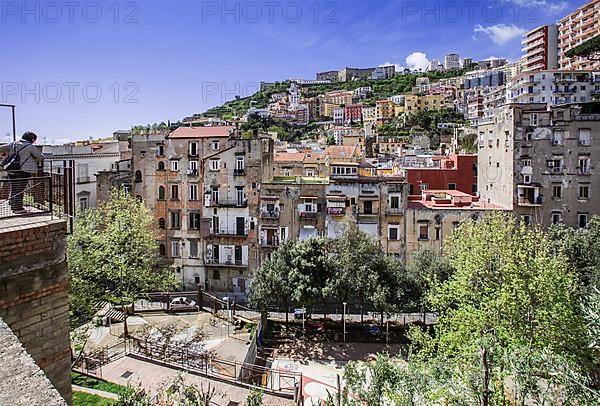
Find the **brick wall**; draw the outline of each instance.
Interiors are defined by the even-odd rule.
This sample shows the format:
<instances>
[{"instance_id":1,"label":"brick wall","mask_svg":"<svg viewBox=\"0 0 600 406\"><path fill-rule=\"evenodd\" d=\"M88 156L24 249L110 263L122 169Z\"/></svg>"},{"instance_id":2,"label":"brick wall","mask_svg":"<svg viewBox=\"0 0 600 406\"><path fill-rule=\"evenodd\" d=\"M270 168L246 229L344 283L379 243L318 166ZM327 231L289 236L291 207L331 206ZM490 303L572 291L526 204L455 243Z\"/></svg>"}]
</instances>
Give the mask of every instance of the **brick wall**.
<instances>
[{"instance_id":1,"label":"brick wall","mask_svg":"<svg viewBox=\"0 0 600 406\"><path fill-rule=\"evenodd\" d=\"M43 220L39 218L11 219L10 227L0 228L0 316L12 330L35 361L67 402L71 404L71 392L70 369L71 357L69 331L68 285L66 255L66 223L61 220Z\"/></svg>"}]
</instances>

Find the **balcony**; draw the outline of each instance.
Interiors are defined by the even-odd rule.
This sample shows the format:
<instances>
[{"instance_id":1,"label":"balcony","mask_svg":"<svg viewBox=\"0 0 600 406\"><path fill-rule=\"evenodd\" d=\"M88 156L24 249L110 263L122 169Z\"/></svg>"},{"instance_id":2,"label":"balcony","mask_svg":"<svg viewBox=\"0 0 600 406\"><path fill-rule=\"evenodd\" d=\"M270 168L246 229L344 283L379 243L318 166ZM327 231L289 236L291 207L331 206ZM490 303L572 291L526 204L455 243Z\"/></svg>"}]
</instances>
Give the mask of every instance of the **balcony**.
<instances>
[{"instance_id":1,"label":"balcony","mask_svg":"<svg viewBox=\"0 0 600 406\"><path fill-rule=\"evenodd\" d=\"M248 204L247 199L242 200L244 201L232 200L226 200L220 199L217 201L211 199L211 200L207 201L205 205L205 207L231 207L244 208L248 207Z\"/></svg>"},{"instance_id":2,"label":"balcony","mask_svg":"<svg viewBox=\"0 0 600 406\"><path fill-rule=\"evenodd\" d=\"M259 217L262 219L278 219L280 215L279 210L280 209L269 210L265 208L261 208L260 211Z\"/></svg>"},{"instance_id":3,"label":"balcony","mask_svg":"<svg viewBox=\"0 0 600 406\"><path fill-rule=\"evenodd\" d=\"M233 174L233 176L245 176L246 174L245 168L240 168L242 169L234 169Z\"/></svg>"},{"instance_id":4,"label":"balcony","mask_svg":"<svg viewBox=\"0 0 600 406\"><path fill-rule=\"evenodd\" d=\"M227 259L209 258L205 258L205 264L208 265L212 266L233 267L246 267L248 266L247 261L245 261L241 259Z\"/></svg>"},{"instance_id":5,"label":"balcony","mask_svg":"<svg viewBox=\"0 0 600 406\"><path fill-rule=\"evenodd\" d=\"M279 245L279 241L278 237L274 236L271 238L266 238L260 239L260 245L263 247L276 247Z\"/></svg>"},{"instance_id":6,"label":"balcony","mask_svg":"<svg viewBox=\"0 0 600 406\"><path fill-rule=\"evenodd\" d=\"M317 212L315 211L303 211L299 210L298 212L301 220L304 219L316 219L317 217Z\"/></svg>"},{"instance_id":7,"label":"balcony","mask_svg":"<svg viewBox=\"0 0 600 406\"><path fill-rule=\"evenodd\" d=\"M389 215L402 215L404 214L404 210L401 208L390 208L386 209L386 214Z\"/></svg>"},{"instance_id":8,"label":"balcony","mask_svg":"<svg viewBox=\"0 0 600 406\"><path fill-rule=\"evenodd\" d=\"M198 169L188 169L187 171L187 175L191 177L195 177L199 175L199 173Z\"/></svg>"},{"instance_id":9,"label":"balcony","mask_svg":"<svg viewBox=\"0 0 600 406\"><path fill-rule=\"evenodd\" d=\"M209 234L209 237L219 237L240 238L246 238L248 235L246 231L225 230L221 230L215 231L216 230L211 230Z\"/></svg>"},{"instance_id":10,"label":"balcony","mask_svg":"<svg viewBox=\"0 0 600 406\"><path fill-rule=\"evenodd\" d=\"M563 89L557 89L553 90L553 93L556 94L572 94L576 93L576 89L573 89L565 88Z\"/></svg>"},{"instance_id":11,"label":"balcony","mask_svg":"<svg viewBox=\"0 0 600 406\"><path fill-rule=\"evenodd\" d=\"M327 213L328 215L337 216L341 216L345 215L345 208L337 207L330 207L328 208L327 209Z\"/></svg>"}]
</instances>

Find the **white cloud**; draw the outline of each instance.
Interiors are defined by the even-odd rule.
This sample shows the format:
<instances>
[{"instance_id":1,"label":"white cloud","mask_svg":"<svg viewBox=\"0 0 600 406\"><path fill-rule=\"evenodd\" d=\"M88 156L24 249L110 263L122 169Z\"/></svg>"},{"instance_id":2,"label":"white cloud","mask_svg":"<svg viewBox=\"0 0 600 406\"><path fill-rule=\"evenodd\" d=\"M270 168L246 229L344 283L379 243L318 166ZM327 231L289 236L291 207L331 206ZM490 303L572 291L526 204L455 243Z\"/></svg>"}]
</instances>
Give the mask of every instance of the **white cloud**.
<instances>
[{"instance_id":1,"label":"white cloud","mask_svg":"<svg viewBox=\"0 0 600 406\"><path fill-rule=\"evenodd\" d=\"M519 27L515 25L498 24L489 26L484 26L477 24L474 30L475 33L482 33L490 37L494 43L499 45L503 45L515 39L520 37L528 31L523 28Z\"/></svg>"},{"instance_id":2,"label":"white cloud","mask_svg":"<svg viewBox=\"0 0 600 406\"><path fill-rule=\"evenodd\" d=\"M430 62L425 53L421 52L413 52L406 57L405 62L408 68L415 70L422 69L426 69Z\"/></svg>"}]
</instances>

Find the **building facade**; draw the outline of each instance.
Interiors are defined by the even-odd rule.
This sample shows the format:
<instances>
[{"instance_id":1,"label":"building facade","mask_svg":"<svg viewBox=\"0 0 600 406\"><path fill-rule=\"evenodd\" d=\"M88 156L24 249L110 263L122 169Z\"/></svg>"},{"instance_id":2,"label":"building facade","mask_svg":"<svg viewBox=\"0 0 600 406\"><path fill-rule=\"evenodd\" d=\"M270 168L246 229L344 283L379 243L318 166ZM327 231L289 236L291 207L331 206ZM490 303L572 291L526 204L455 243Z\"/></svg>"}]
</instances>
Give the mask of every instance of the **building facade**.
<instances>
[{"instance_id":1,"label":"building facade","mask_svg":"<svg viewBox=\"0 0 600 406\"><path fill-rule=\"evenodd\" d=\"M600 70L600 60L597 59L593 60L586 57L579 57L569 58L566 54L568 51L584 42L589 40L600 34L600 0L591 0L573 12L561 19L558 23L559 58L558 62L560 69L575 70Z\"/></svg>"},{"instance_id":2,"label":"building facade","mask_svg":"<svg viewBox=\"0 0 600 406\"><path fill-rule=\"evenodd\" d=\"M600 160L600 111L595 103L584 103L558 106L549 109L543 104L516 104L499 107L495 115L496 120L479 125L478 189L482 200L489 203L494 203L512 211L526 223L546 227L554 223L561 223L573 227L583 227L592 215L600 213L600 197L593 193L600 188L600 172L596 163Z\"/></svg>"},{"instance_id":3,"label":"building facade","mask_svg":"<svg viewBox=\"0 0 600 406\"><path fill-rule=\"evenodd\" d=\"M523 46L522 50L523 54L522 59L522 71L527 72L542 70L558 69L558 28L556 24L551 24L538 27L523 35L522 44Z\"/></svg>"}]
</instances>

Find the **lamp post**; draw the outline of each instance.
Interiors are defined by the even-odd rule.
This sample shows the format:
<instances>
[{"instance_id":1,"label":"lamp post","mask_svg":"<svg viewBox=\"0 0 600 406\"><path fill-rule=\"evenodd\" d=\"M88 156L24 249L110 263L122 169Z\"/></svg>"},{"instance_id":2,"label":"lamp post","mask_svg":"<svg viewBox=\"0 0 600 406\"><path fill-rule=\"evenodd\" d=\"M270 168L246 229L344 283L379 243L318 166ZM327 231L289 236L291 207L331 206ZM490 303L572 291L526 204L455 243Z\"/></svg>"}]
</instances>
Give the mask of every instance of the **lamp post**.
<instances>
[{"instance_id":1,"label":"lamp post","mask_svg":"<svg viewBox=\"0 0 600 406\"><path fill-rule=\"evenodd\" d=\"M346 340L346 310L347 302L343 302L343 341L345 344Z\"/></svg>"},{"instance_id":2,"label":"lamp post","mask_svg":"<svg viewBox=\"0 0 600 406\"><path fill-rule=\"evenodd\" d=\"M227 315L227 322L228 320L227 329L227 335L229 338L229 328L231 320L230 321L229 304L229 297L227 296L228 297L223 297L223 300L226 301Z\"/></svg>"},{"instance_id":3,"label":"lamp post","mask_svg":"<svg viewBox=\"0 0 600 406\"><path fill-rule=\"evenodd\" d=\"M302 322L303 338L305 334L305 307L303 307L302 310Z\"/></svg>"}]
</instances>

